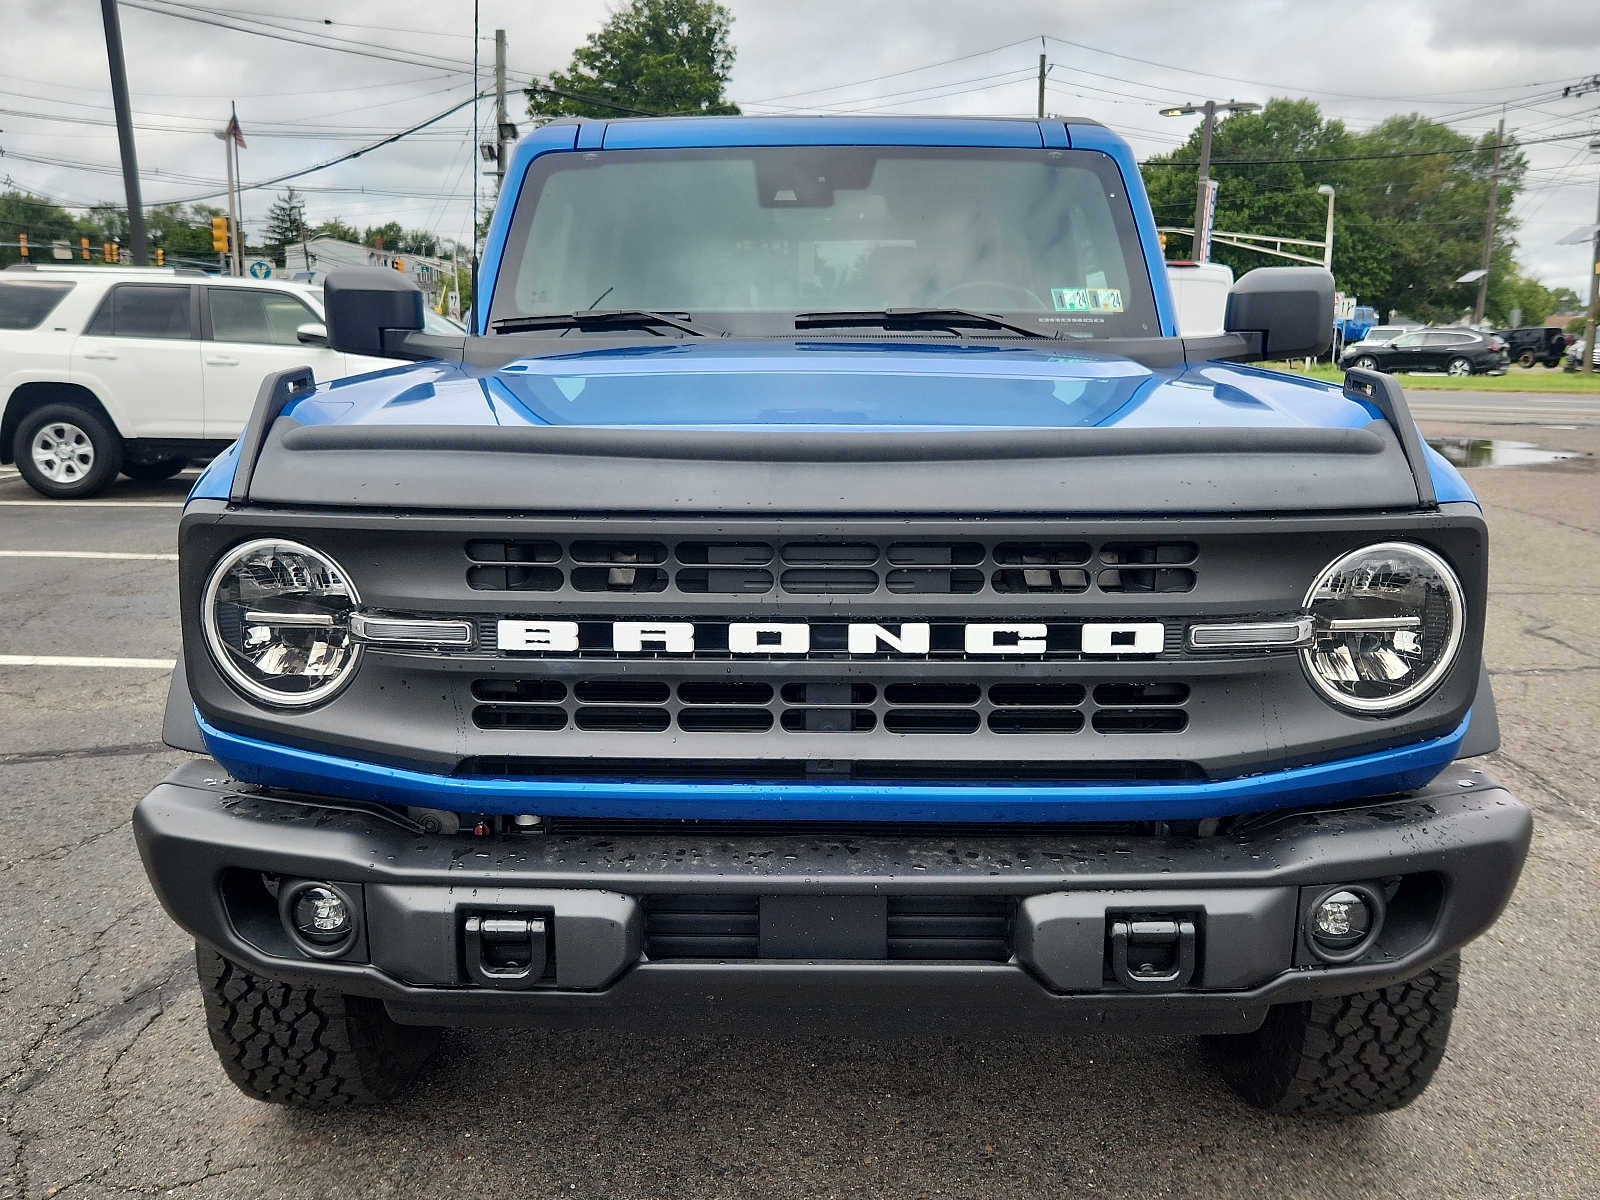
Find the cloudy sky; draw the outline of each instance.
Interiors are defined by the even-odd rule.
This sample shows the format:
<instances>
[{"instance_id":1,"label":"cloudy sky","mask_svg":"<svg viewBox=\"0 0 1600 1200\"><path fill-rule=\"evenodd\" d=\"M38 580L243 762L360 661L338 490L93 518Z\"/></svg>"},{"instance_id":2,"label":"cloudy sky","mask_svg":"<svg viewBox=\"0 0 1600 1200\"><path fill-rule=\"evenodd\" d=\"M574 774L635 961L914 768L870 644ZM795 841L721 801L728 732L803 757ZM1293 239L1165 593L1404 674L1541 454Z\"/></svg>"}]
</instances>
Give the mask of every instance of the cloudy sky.
<instances>
[{"instance_id":1,"label":"cloudy sky","mask_svg":"<svg viewBox=\"0 0 1600 1200\"><path fill-rule=\"evenodd\" d=\"M1188 119L1160 118L1155 109L1171 100L1308 96L1356 129L1392 113L1419 111L1475 134L1491 128L1505 102L1509 128L1525 140L1600 131L1600 92L1563 100L1559 89L1600 71L1600 4L1442 0L1318 3L1301 0L1237 0L1179 5L1148 0L1009 0L1001 4L953 0L729 0L738 55L730 94L750 112L850 112L1032 115L1040 50L1050 62L1049 111L1098 118L1127 136L1141 155L1169 149L1188 135ZM122 17L146 203L209 197L223 188L222 143L211 136L235 100L249 144L240 157L247 185L321 162L438 114L471 96L472 8L470 0L398 5L389 0L122 0ZM19 0L10 0L6 30L11 46L0 75L0 182L76 206L122 196L98 6L91 0ZM455 238L468 235L472 176L485 165L473 154L470 105L418 135L299 180L312 221L338 215L359 226L393 220ZM1594 221L1600 158L1582 135L1530 146L1528 188L1517 202L1521 264L1547 283L1586 291L1588 247L1556 244L1580 224ZM562 0L561 4L480 0L482 86L492 87L492 30L506 28L513 82L565 65L573 48L616 7L610 0ZM275 187L245 192L246 224L258 229ZM295 39L334 41L397 61L301 44Z\"/></svg>"}]
</instances>

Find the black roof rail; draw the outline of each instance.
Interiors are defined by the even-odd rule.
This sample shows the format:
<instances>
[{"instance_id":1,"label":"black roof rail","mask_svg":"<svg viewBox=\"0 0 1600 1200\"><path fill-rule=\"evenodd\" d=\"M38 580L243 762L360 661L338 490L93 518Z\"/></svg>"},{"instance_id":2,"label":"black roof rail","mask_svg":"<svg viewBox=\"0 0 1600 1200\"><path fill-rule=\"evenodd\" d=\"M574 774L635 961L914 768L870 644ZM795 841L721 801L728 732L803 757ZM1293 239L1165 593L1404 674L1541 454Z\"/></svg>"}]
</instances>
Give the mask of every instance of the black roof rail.
<instances>
[{"instance_id":1,"label":"black roof rail","mask_svg":"<svg viewBox=\"0 0 1600 1200\"><path fill-rule=\"evenodd\" d=\"M1411 470L1421 508L1437 508L1437 499L1420 433L1412 416L1401 385L1393 376L1379 372L1352 367L1347 370L1343 386L1344 393L1351 398L1366 402L1377 409L1394 431Z\"/></svg>"}]
</instances>

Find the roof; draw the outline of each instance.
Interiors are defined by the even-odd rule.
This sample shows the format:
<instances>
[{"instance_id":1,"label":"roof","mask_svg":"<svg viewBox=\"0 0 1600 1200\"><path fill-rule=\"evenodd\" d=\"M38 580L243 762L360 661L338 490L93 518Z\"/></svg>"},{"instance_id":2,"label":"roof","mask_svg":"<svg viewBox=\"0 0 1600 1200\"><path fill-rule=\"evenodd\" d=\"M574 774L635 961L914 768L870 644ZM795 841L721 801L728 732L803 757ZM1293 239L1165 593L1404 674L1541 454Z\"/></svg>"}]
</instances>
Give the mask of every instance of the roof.
<instances>
[{"instance_id":1,"label":"roof","mask_svg":"<svg viewBox=\"0 0 1600 1200\"><path fill-rule=\"evenodd\" d=\"M1103 129L1097 121L1057 118L913 116L674 116L604 119L581 118L550 123L578 127L575 142L578 149L618 149L782 145L900 145L1013 148L1068 147L1067 127Z\"/></svg>"}]
</instances>

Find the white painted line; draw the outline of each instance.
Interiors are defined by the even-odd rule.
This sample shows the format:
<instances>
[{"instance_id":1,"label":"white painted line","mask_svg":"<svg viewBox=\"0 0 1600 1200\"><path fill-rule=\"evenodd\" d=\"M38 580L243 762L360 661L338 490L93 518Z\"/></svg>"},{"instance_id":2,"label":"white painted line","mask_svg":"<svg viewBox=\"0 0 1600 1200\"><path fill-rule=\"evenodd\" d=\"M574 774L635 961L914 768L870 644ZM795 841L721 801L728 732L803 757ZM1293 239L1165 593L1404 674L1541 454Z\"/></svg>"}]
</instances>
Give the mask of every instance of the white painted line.
<instances>
[{"instance_id":1,"label":"white painted line","mask_svg":"<svg viewBox=\"0 0 1600 1200\"><path fill-rule=\"evenodd\" d=\"M176 561L179 556L175 553L134 553L83 551L50 551L0 550L0 558L70 559L109 560L141 560Z\"/></svg>"},{"instance_id":2,"label":"white painted line","mask_svg":"<svg viewBox=\"0 0 1600 1200\"><path fill-rule=\"evenodd\" d=\"M170 670L175 668L175 659L64 656L0 655L0 666L31 667L85 667L119 669L149 669Z\"/></svg>"},{"instance_id":3,"label":"white painted line","mask_svg":"<svg viewBox=\"0 0 1600 1200\"><path fill-rule=\"evenodd\" d=\"M183 502L133 501L63 500L40 499L36 500L0 500L0 506L29 506L52 507L64 509L82 507L176 508L180 509L184 507Z\"/></svg>"}]
</instances>

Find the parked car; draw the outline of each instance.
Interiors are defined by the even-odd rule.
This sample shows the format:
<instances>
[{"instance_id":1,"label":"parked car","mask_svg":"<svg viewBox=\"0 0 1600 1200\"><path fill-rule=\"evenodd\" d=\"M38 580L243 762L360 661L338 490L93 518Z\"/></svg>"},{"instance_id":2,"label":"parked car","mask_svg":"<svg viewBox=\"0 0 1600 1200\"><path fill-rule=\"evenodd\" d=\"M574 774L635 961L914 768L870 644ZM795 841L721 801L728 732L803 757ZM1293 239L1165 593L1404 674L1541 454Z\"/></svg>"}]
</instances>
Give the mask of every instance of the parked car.
<instances>
[{"instance_id":1,"label":"parked car","mask_svg":"<svg viewBox=\"0 0 1600 1200\"><path fill-rule=\"evenodd\" d=\"M395 355L395 369L308 390L303 370L271 379L243 439L195 484L177 531L183 653L166 707L165 741L195 754L136 806L132 831L162 907L197 941L198 990L220 1066L249 1097L318 1109L390 1100L425 1064L444 1026L489 1021L612 1026L642 1037L739 1026L1007 1030L1052 1057L1072 1029L1218 1035L1215 1058L1245 1100L1280 1113L1351 1117L1405 1106L1425 1088L1446 1051L1462 946L1489 927L1509 899L1532 832L1529 811L1466 760L1498 748L1491 679L1481 664L1488 531L1465 479L1423 448L1396 380L1365 375L1362 390L1242 364L1325 353L1333 332L1333 276L1318 266L1254 268L1232 285L1222 339L1188 337L1158 273L1155 225L1129 144L1092 123L838 117L550 121L511 154L467 335L427 333L416 283L389 269L331 272L325 290L334 346ZM558 1104L588 1067L553 1051L539 1081Z\"/></svg>"},{"instance_id":2,"label":"parked car","mask_svg":"<svg viewBox=\"0 0 1600 1200\"><path fill-rule=\"evenodd\" d=\"M1509 359L1527 369L1539 362L1550 369L1562 364L1572 340L1562 329L1542 326L1498 330L1495 335L1505 342Z\"/></svg>"},{"instance_id":3,"label":"parked car","mask_svg":"<svg viewBox=\"0 0 1600 1200\"><path fill-rule=\"evenodd\" d=\"M395 365L392 360L349 355L328 348L320 289L289 281L226 278L159 268L13 266L0 273L0 462L14 462L29 485L48 498L84 498L99 492L120 473L141 481L169 478L193 460L211 457L240 435L265 374L309 364L319 382Z\"/></svg>"},{"instance_id":4,"label":"parked car","mask_svg":"<svg viewBox=\"0 0 1600 1200\"><path fill-rule=\"evenodd\" d=\"M1409 327L1398 325L1374 325L1358 340L1348 343L1347 348L1352 348L1359 345L1380 346L1388 344L1398 337L1410 331Z\"/></svg>"},{"instance_id":5,"label":"parked car","mask_svg":"<svg viewBox=\"0 0 1600 1200\"><path fill-rule=\"evenodd\" d=\"M1234 282L1232 268L1222 264L1187 261L1169 261L1167 265L1168 277L1177 313L1180 333L1187 336L1207 336L1223 333L1227 298Z\"/></svg>"},{"instance_id":6,"label":"parked car","mask_svg":"<svg viewBox=\"0 0 1600 1200\"><path fill-rule=\"evenodd\" d=\"M1507 362L1504 342L1496 336L1461 327L1419 329L1404 333L1386 344L1376 345L1366 341L1350 347L1340 356L1340 366L1396 373L1414 371L1440 371L1453 376L1503 372Z\"/></svg>"},{"instance_id":7,"label":"parked car","mask_svg":"<svg viewBox=\"0 0 1600 1200\"><path fill-rule=\"evenodd\" d=\"M1578 372L1583 369L1583 362L1586 343L1584 339L1574 339L1568 349L1565 357L1564 370ZM1595 351L1590 355L1593 365L1600 367L1600 339L1597 339L1597 345Z\"/></svg>"}]
</instances>

